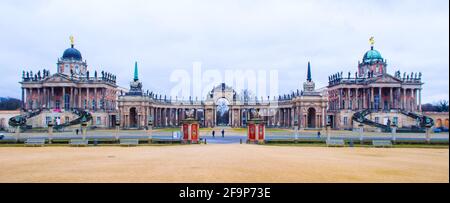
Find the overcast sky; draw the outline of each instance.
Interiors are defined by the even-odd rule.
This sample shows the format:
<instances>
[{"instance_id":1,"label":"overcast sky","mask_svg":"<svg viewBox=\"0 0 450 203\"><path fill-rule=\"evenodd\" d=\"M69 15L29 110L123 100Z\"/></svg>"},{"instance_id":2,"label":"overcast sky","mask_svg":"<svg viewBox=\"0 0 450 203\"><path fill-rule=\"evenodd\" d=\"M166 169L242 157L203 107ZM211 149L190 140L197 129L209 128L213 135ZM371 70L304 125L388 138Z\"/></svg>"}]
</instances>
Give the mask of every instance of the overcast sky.
<instances>
[{"instance_id":1,"label":"overcast sky","mask_svg":"<svg viewBox=\"0 0 450 203\"><path fill-rule=\"evenodd\" d=\"M74 34L76 46L86 60L91 70L107 70L117 75L119 86L127 87L133 76L134 60L139 62L140 77L145 89L168 94L174 84L169 82L170 73L177 69L192 71L193 62L202 62L202 69L241 69L266 70L275 69L279 71L279 91L284 94L300 88L306 77L307 62L311 61L313 79L318 87L326 86L329 75L338 71L355 73L358 61L369 48L368 39L374 35L376 43L375 47L388 62L388 74L398 70L409 72L422 72L424 84L422 103L449 99L449 0L427 1L402 0L382 1L298 1L231 0L179 1L102 1L98 0L16 1L1 0L0 5L0 69L3 77L0 83L0 96L20 97L20 80L23 69L37 71L45 67L55 74L57 58L62 56L63 51L70 46L69 36Z\"/></svg>"}]
</instances>

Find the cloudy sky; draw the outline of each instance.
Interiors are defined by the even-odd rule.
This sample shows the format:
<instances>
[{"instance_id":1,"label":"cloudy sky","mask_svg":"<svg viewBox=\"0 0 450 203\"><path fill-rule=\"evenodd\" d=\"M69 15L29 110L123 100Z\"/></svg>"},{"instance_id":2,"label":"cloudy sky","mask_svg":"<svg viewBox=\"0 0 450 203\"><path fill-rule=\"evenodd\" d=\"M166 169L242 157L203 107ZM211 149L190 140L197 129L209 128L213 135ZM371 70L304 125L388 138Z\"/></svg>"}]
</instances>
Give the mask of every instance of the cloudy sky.
<instances>
[{"instance_id":1,"label":"cloudy sky","mask_svg":"<svg viewBox=\"0 0 450 203\"><path fill-rule=\"evenodd\" d=\"M56 72L57 59L69 45L69 35L75 35L76 48L81 51L91 70L107 70L118 75L119 86L127 87L132 77L134 61L139 61L140 76L145 88L155 92L169 93L174 84L169 81L171 73L180 68L191 72L193 62L201 62L203 70L211 69L222 70L228 69L279 70L279 92L284 93L299 89L306 78L307 61L311 61L313 79L318 87L325 87L329 75L338 71L356 71L358 62L369 48L368 39L374 35L376 42L375 47L388 62L388 72L392 74L397 70L412 72L422 72L424 81L423 102L432 102L449 98L449 4L448 0L428 1L401 0L389 1L297 1L234 0L184 1L109 1L93 0L17 1L1 0L0 5L0 69L4 78L0 81L0 96L20 97L20 87L18 83L23 69L36 71L43 68Z\"/></svg>"}]
</instances>

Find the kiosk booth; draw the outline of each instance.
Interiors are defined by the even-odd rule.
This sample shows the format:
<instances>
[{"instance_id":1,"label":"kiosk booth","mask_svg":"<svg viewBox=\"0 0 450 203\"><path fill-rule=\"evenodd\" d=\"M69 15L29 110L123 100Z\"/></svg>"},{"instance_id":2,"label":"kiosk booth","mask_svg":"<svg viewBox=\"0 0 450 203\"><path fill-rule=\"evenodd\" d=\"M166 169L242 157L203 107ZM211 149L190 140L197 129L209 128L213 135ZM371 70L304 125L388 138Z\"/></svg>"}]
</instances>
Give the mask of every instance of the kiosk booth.
<instances>
[{"instance_id":1,"label":"kiosk booth","mask_svg":"<svg viewBox=\"0 0 450 203\"><path fill-rule=\"evenodd\" d=\"M263 144L265 140L265 125L264 120L260 118L258 113L253 113L253 118L249 119L247 125L247 143L258 143Z\"/></svg>"},{"instance_id":2,"label":"kiosk booth","mask_svg":"<svg viewBox=\"0 0 450 203\"><path fill-rule=\"evenodd\" d=\"M192 118L190 118L182 120L181 130L182 134L182 139L183 143L188 143L186 144L194 143L198 143L199 139L199 122L196 120Z\"/></svg>"}]
</instances>

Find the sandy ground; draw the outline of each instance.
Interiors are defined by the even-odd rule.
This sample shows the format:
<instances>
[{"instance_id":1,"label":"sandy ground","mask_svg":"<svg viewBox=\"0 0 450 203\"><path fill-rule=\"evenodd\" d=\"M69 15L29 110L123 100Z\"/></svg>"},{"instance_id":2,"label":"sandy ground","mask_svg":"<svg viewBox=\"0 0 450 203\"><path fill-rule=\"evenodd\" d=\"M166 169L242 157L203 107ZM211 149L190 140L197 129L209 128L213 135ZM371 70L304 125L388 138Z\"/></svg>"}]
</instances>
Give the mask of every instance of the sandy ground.
<instances>
[{"instance_id":1,"label":"sandy ground","mask_svg":"<svg viewBox=\"0 0 450 203\"><path fill-rule=\"evenodd\" d=\"M383 149L373 148L336 148L314 147L242 145L237 144L216 145L156 146L124 147L88 147L84 148L58 147L0 147L0 182L444 182L449 183L449 149L422 149L400 148Z\"/></svg>"}]
</instances>

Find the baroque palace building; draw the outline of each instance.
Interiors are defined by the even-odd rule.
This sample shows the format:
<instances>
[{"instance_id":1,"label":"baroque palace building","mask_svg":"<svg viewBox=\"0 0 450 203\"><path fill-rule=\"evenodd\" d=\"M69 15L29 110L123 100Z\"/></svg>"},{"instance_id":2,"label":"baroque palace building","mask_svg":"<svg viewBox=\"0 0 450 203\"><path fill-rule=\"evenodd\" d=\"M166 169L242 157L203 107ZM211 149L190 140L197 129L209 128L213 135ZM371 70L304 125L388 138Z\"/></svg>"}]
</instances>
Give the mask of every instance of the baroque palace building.
<instances>
[{"instance_id":1,"label":"baroque palace building","mask_svg":"<svg viewBox=\"0 0 450 203\"><path fill-rule=\"evenodd\" d=\"M329 76L328 94L329 102L328 117L333 128L346 129L351 129L361 122L351 122L358 119L354 117L361 116L366 117L367 125L380 128L389 128L389 124L393 123L400 127L411 127L416 125L420 125L417 118L422 119L421 115L421 92L423 83L421 79L421 73L403 73L403 77L399 70L393 75L387 74L387 61L381 56L380 52L374 49L372 41L371 49L365 53L361 62L358 62L358 70L352 75L350 71L346 76L342 72Z\"/></svg>"},{"instance_id":2,"label":"baroque palace building","mask_svg":"<svg viewBox=\"0 0 450 203\"><path fill-rule=\"evenodd\" d=\"M116 119L117 113L116 105L118 93L118 87L116 84L116 76L106 72L89 71L86 61L84 61L80 52L74 48L73 38L71 36L71 47L65 50L62 56L57 62L57 70L55 74L51 74L49 70L43 70L36 73L23 71L21 84L22 88L22 111L28 114L27 125L34 127L45 127L50 121L57 125L64 125L78 118L81 110L89 112L92 116L91 125L101 127L113 127Z\"/></svg>"},{"instance_id":3,"label":"baroque palace building","mask_svg":"<svg viewBox=\"0 0 450 203\"><path fill-rule=\"evenodd\" d=\"M327 87L316 89L311 76L311 66L309 62L307 68L307 79L303 84L303 89L283 95L261 98L255 97L245 92L240 95L232 87L220 83L210 91L204 100L191 99L185 100L174 99L141 90L143 85L138 76L138 63L134 68L134 77L130 84L129 91L116 85L116 76L103 71L90 73L86 61L82 60L81 52L74 48L73 38L71 38L71 47L65 50L62 57L57 61L57 72L51 75L49 70L38 71L35 75L31 72L22 72L22 115L11 119L9 125L16 126L46 127L50 121L59 126L66 127L81 123L83 117L92 127L111 128L118 122L123 129L145 129L149 120L153 121L154 127L178 127L188 111L193 113L203 127L227 126L234 127L245 127L251 111L256 110L264 120L267 127L310 129L322 129L328 125L334 129L354 129L361 123L368 129L389 131L391 124L396 124L399 128L424 128L426 123L433 123L432 119L423 115L421 109L421 94L422 86L421 73L401 73L397 71L391 76L387 70L387 62L373 46L364 54L362 61L358 63L357 71L344 76L343 72L330 75Z\"/></svg>"}]
</instances>

